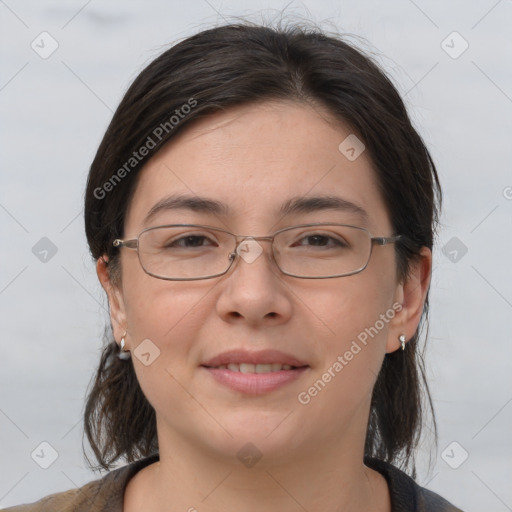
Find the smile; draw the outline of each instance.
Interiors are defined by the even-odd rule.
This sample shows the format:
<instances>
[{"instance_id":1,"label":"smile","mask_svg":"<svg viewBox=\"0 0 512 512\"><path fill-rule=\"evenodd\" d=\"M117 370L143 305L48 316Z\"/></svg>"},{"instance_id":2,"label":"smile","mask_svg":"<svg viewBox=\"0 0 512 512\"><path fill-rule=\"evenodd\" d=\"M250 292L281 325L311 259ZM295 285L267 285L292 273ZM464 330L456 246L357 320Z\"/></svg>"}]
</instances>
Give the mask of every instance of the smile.
<instances>
[{"instance_id":1,"label":"smile","mask_svg":"<svg viewBox=\"0 0 512 512\"><path fill-rule=\"evenodd\" d=\"M287 364L276 363L266 364L237 363L236 363L226 364L217 366L211 368L220 369L227 369L234 372L238 372L246 374L251 373L261 374L275 372L283 370L292 370L297 368Z\"/></svg>"}]
</instances>

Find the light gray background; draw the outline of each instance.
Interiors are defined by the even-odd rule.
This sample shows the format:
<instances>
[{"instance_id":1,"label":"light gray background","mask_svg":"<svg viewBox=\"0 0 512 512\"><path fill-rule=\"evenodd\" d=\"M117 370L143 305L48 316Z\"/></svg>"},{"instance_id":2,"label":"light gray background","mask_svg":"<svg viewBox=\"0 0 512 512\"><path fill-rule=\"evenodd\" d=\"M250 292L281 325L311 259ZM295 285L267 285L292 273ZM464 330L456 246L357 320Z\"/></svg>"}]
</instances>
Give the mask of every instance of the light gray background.
<instances>
[{"instance_id":1,"label":"light gray background","mask_svg":"<svg viewBox=\"0 0 512 512\"><path fill-rule=\"evenodd\" d=\"M172 42L237 15L257 21L275 18L284 7L289 18L306 16L327 29L334 28L361 36L384 55L380 59L405 97L414 119L436 160L445 195L442 229L435 252L428 365L440 433L439 450L433 453L431 472L427 472L427 444L421 455L419 481L467 511L512 511L511 431L512 407L510 322L512 318L512 184L511 153L512 93L511 50L512 2L508 0L455 1L393 0L278 2L191 0L186 2L74 0L70 1L0 0L1 65L0 286L1 344L0 377L0 507L36 500L47 494L78 486L100 476L86 469L81 450L84 393L98 361L107 306L86 247L82 217L83 190L89 165L114 109L138 71ZM30 456L46 440L58 453L58 459L45 471ZM60 46L49 58L43 59L30 47L33 40L42 47L40 32L48 31ZM58 252L44 264L31 250L42 237L50 238ZM462 50L466 40L470 47L457 58L452 58ZM466 451L470 456L456 469L450 467L462 461ZM459 251L446 256L441 248Z\"/></svg>"}]
</instances>

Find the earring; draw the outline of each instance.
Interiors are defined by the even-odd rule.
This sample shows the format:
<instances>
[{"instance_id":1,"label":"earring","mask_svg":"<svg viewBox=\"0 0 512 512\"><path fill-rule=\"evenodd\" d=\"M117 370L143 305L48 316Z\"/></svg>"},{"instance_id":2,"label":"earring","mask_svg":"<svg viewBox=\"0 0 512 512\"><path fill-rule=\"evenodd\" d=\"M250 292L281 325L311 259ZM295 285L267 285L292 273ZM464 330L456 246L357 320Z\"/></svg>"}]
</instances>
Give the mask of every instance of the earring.
<instances>
[{"instance_id":1,"label":"earring","mask_svg":"<svg viewBox=\"0 0 512 512\"><path fill-rule=\"evenodd\" d=\"M131 355L130 351L126 350L127 351L124 350L125 342L125 337L127 333L126 330L121 339L120 346L120 351L118 354L118 358L122 360L125 360L130 359Z\"/></svg>"},{"instance_id":2,"label":"earring","mask_svg":"<svg viewBox=\"0 0 512 512\"><path fill-rule=\"evenodd\" d=\"M399 342L400 340L402 350L405 350L406 336L403 334L402 333L399 337Z\"/></svg>"}]
</instances>

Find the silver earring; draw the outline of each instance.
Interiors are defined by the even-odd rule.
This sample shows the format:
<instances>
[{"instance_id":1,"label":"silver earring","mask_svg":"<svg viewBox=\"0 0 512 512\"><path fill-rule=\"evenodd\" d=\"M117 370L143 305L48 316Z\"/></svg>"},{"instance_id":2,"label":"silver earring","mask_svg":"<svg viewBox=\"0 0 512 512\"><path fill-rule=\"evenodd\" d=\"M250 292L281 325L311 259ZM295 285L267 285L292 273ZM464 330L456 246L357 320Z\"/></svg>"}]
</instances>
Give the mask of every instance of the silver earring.
<instances>
[{"instance_id":1,"label":"silver earring","mask_svg":"<svg viewBox=\"0 0 512 512\"><path fill-rule=\"evenodd\" d=\"M402 350L405 350L406 336L403 334L402 333L399 337L399 342L400 340Z\"/></svg>"},{"instance_id":2,"label":"silver earring","mask_svg":"<svg viewBox=\"0 0 512 512\"><path fill-rule=\"evenodd\" d=\"M118 358L122 360L125 360L130 359L131 355L130 351L124 350L125 342L125 337L127 333L128 332L125 332L122 337L120 344L120 351L118 354Z\"/></svg>"}]
</instances>

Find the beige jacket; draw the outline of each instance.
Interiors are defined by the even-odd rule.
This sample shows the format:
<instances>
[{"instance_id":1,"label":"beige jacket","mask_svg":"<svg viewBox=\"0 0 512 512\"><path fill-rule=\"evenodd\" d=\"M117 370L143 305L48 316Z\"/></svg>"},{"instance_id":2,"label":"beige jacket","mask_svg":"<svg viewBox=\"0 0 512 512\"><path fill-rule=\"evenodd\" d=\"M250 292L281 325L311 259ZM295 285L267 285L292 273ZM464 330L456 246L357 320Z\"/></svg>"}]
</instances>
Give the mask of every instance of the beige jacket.
<instances>
[{"instance_id":1,"label":"beige jacket","mask_svg":"<svg viewBox=\"0 0 512 512\"><path fill-rule=\"evenodd\" d=\"M139 470L148 465L159 460L158 455L154 455L110 472L102 478L89 483L82 487L64 492L50 495L34 503L7 508L2 512L122 512L124 492L127 483ZM365 464L384 475L389 485L392 505L392 512L462 512L436 494L419 486L407 475L393 466L375 459L365 459Z\"/></svg>"}]
</instances>

